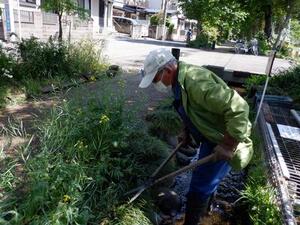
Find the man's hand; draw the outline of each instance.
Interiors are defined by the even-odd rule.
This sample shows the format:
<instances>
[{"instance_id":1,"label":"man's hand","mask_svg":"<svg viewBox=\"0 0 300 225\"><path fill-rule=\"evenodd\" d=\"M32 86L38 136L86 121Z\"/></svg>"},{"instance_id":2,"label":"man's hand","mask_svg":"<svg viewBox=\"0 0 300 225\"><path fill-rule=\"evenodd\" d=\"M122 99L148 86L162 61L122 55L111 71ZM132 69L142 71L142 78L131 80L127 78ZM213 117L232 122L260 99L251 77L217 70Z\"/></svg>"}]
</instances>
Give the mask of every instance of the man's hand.
<instances>
[{"instance_id":1,"label":"man's hand","mask_svg":"<svg viewBox=\"0 0 300 225\"><path fill-rule=\"evenodd\" d=\"M220 145L217 145L214 149L215 157L215 161L225 160L228 161L232 159L234 154L234 151L225 148Z\"/></svg>"},{"instance_id":2,"label":"man's hand","mask_svg":"<svg viewBox=\"0 0 300 225\"><path fill-rule=\"evenodd\" d=\"M234 138L226 132L224 135L224 137L221 143L214 148L215 156L215 161L223 160L227 160L228 161L232 159L234 155L234 152L239 142Z\"/></svg>"}]
</instances>

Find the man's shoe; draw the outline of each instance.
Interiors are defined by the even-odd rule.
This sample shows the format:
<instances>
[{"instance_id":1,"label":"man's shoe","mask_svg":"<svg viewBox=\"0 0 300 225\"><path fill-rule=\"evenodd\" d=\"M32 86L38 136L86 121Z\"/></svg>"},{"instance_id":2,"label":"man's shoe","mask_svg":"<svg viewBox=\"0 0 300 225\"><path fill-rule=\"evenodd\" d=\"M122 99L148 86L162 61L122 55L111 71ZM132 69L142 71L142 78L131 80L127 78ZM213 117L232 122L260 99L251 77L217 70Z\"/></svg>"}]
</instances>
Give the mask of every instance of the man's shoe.
<instances>
[{"instance_id":1,"label":"man's shoe","mask_svg":"<svg viewBox=\"0 0 300 225\"><path fill-rule=\"evenodd\" d=\"M199 201L199 198L197 194L195 193L189 193L187 197L186 209L185 216L185 220L184 225L197 225L201 222L201 218L207 214L209 203L209 199L208 199L204 201Z\"/></svg>"}]
</instances>

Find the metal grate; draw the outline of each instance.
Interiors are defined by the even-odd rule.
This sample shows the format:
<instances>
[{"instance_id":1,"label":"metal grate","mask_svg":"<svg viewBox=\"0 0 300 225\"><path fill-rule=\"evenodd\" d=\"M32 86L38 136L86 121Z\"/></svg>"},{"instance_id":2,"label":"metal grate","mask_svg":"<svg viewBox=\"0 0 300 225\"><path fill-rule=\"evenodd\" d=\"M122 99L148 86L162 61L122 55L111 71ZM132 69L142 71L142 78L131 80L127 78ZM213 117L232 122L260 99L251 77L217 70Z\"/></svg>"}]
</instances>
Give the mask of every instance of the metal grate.
<instances>
[{"instance_id":1,"label":"metal grate","mask_svg":"<svg viewBox=\"0 0 300 225\"><path fill-rule=\"evenodd\" d=\"M286 108L282 108L277 106L270 106L270 112L273 119L271 126L273 131L282 155L290 176L288 180L288 188L290 196L293 200L295 205L295 212L298 216L300 213L299 207L300 197L300 142L298 141L285 138L281 137L278 129L277 124L287 125L289 126L298 127L298 123L290 112L290 109Z\"/></svg>"}]
</instances>

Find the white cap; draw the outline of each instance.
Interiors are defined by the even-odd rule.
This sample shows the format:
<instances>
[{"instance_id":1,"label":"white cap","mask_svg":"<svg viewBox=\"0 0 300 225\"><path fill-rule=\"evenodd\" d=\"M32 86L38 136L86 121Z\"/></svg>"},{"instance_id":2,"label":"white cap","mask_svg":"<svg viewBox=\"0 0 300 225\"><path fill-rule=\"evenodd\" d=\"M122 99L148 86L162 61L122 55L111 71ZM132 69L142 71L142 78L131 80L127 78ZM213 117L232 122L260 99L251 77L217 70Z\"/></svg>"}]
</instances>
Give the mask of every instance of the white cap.
<instances>
[{"instance_id":1,"label":"white cap","mask_svg":"<svg viewBox=\"0 0 300 225\"><path fill-rule=\"evenodd\" d=\"M169 50L162 48L160 49L154 50L149 53L144 62L144 75L142 80L139 85L140 88L147 88L152 82L159 69L170 61L174 59L176 59L175 58Z\"/></svg>"}]
</instances>

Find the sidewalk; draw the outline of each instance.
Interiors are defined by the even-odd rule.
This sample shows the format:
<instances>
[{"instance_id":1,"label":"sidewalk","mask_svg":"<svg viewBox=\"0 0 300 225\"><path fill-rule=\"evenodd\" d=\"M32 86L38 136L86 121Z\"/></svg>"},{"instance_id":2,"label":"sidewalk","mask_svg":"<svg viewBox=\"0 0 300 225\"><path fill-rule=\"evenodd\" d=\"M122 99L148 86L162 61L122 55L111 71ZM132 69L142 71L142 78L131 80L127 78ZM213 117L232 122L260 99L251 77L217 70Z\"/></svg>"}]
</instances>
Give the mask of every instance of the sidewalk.
<instances>
[{"instance_id":1,"label":"sidewalk","mask_svg":"<svg viewBox=\"0 0 300 225\"><path fill-rule=\"evenodd\" d=\"M188 48L186 47L184 42L176 41L164 41L147 38L139 39L134 39L124 36L118 36L111 39L108 47L104 53L110 62L117 64L123 67L123 69L136 70L142 68L144 59L148 54L151 51L155 49L164 47L170 49L173 47L181 49L181 53L180 60L192 64L202 66L207 65L223 67L227 70L237 71L255 74L265 74L266 64L267 66L268 57L264 56L258 56L232 53L230 48L226 47L217 48L216 50L208 50ZM276 73L281 70L286 70L293 65L287 60L276 58L273 68L273 73Z\"/></svg>"}]
</instances>

